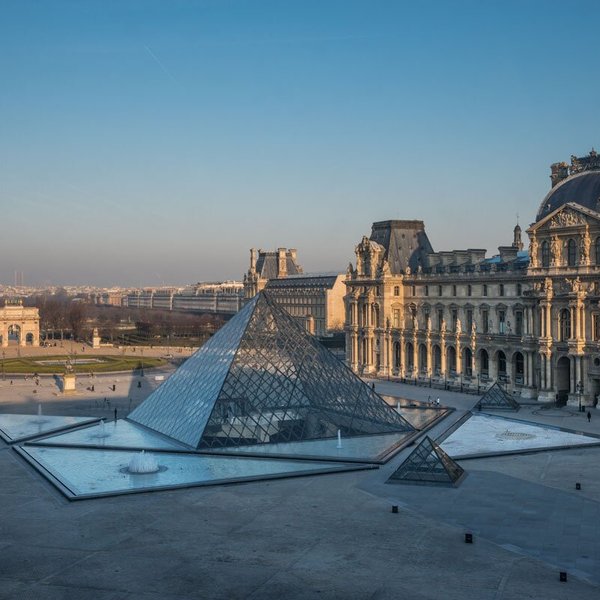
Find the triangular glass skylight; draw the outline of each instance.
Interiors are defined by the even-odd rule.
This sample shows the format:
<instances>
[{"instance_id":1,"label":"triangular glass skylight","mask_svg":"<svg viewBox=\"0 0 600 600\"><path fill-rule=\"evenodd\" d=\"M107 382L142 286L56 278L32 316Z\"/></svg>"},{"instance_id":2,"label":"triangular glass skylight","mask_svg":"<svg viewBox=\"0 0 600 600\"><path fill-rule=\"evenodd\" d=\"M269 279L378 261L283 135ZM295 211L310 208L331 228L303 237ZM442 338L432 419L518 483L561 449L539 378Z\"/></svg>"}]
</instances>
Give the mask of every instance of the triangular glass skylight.
<instances>
[{"instance_id":1,"label":"triangular glass skylight","mask_svg":"<svg viewBox=\"0 0 600 600\"><path fill-rule=\"evenodd\" d=\"M430 438L426 436L393 474L389 477L388 482L402 482L418 484L425 484L458 485L465 471L455 462Z\"/></svg>"},{"instance_id":2,"label":"triangular glass skylight","mask_svg":"<svg viewBox=\"0 0 600 600\"><path fill-rule=\"evenodd\" d=\"M155 392L128 418L196 448L212 449L335 438L339 430L344 438L358 435L413 431L412 426L315 339L309 335L281 308L264 291L254 298Z\"/></svg>"},{"instance_id":3,"label":"triangular glass skylight","mask_svg":"<svg viewBox=\"0 0 600 600\"><path fill-rule=\"evenodd\" d=\"M510 394L503 389L499 383L494 383L485 393L477 404L477 408L481 410L486 408L490 409L518 411L520 407L519 405Z\"/></svg>"}]
</instances>

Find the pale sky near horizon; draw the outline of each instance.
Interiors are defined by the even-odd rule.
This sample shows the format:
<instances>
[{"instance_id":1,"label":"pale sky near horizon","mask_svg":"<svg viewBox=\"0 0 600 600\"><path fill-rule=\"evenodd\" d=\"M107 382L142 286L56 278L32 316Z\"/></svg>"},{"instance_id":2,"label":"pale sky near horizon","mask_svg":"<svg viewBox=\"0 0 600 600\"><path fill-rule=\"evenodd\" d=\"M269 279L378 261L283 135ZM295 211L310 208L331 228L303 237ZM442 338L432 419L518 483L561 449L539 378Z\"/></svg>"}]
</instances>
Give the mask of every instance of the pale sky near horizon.
<instances>
[{"instance_id":1,"label":"pale sky near horizon","mask_svg":"<svg viewBox=\"0 0 600 600\"><path fill-rule=\"evenodd\" d=\"M0 6L0 208L4 227L0 236L0 283L12 284L15 270L23 271L26 284L156 285L239 278L248 267L248 248L295 247L305 271L345 270L362 235L369 235L372 221L391 219L423 219L434 250L487 247L489 256L511 240L517 213L523 230L533 221L540 202L550 188L549 165L600 146L600 79L594 58L600 19L598 0L441 1L329 0L186 0L54 1L4 0Z\"/></svg>"}]
</instances>

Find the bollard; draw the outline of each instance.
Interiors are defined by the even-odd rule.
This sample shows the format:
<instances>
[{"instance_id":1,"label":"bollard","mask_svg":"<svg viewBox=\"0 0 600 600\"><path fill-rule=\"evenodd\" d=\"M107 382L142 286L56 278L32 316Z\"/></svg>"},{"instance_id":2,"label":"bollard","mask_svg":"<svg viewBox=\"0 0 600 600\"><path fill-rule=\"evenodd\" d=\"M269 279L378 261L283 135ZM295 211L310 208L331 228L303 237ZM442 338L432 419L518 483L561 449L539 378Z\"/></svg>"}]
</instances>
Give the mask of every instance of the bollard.
<instances>
[{"instance_id":1,"label":"bollard","mask_svg":"<svg viewBox=\"0 0 600 600\"><path fill-rule=\"evenodd\" d=\"M398 513L398 506L396 505L392 505L392 513Z\"/></svg>"},{"instance_id":2,"label":"bollard","mask_svg":"<svg viewBox=\"0 0 600 600\"><path fill-rule=\"evenodd\" d=\"M473 534L471 533L465 533L465 543L473 544Z\"/></svg>"},{"instance_id":3,"label":"bollard","mask_svg":"<svg viewBox=\"0 0 600 600\"><path fill-rule=\"evenodd\" d=\"M561 571L559 574L559 578L560 582L567 582L567 572L565 572Z\"/></svg>"}]
</instances>

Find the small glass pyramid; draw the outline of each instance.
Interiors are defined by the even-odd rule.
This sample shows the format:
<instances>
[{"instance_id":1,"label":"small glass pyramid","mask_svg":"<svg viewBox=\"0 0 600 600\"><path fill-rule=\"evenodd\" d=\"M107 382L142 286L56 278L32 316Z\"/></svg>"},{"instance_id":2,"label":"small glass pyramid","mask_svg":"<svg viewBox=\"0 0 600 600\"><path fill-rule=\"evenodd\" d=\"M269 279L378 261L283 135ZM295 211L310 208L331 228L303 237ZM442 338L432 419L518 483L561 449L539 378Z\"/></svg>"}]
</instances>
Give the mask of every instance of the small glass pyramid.
<instances>
[{"instance_id":1,"label":"small glass pyramid","mask_svg":"<svg viewBox=\"0 0 600 600\"><path fill-rule=\"evenodd\" d=\"M513 397L509 394L496 382L488 389L476 405L479 410L486 408L490 409L518 411L520 407Z\"/></svg>"},{"instance_id":2,"label":"small glass pyramid","mask_svg":"<svg viewBox=\"0 0 600 600\"><path fill-rule=\"evenodd\" d=\"M455 462L430 438L426 436L387 481L391 483L433 484L457 486L465 474L464 470Z\"/></svg>"},{"instance_id":3,"label":"small glass pyramid","mask_svg":"<svg viewBox=\"0 0 600 600\"><path fill-rule=\"evenodd\" d=\"M366 384L301 327L265 293L256 296L158 389L130 414L129 419L155 430L197 449L215 449L335 438L339 432L344 437L414 431L413 427Z\"/></svg>"}]
</instances>

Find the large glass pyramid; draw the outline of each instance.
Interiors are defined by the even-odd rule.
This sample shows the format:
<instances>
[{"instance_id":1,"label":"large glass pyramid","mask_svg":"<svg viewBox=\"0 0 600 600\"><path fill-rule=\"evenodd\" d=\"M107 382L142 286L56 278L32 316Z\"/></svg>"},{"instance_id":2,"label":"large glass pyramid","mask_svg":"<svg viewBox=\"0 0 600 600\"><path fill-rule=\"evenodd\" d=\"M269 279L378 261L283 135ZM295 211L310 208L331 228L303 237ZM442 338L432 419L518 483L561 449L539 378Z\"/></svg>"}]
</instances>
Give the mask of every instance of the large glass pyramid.
<instances>
[{"instance_id":1,"label":"large glass pyramid","mask_svg":"<svg viewBox=\"0 0 600 600\"><path fill-rule=\"evenodd\" d=\"M479 410L486 408L490 409L494 409L518 411L520 407L513 397L502 388L498 383L494 383L485 393L476 405Z\"/></svg>"},{"instance_id":2,"label":"large glass pyramid","mask_svg":"<svg viewBox=\"0 0 600 600\"><path fill-rule=\"evenodd\" d=\"M160 387L129 415L129 419L155 430L197 449L218 449L336 438L339 429L343 438L361 435L413 432L414 428L367 385L302 328L265 293L256 296Z\"/></svg>"},{"instance_id":3,"label":"large glass pyramid","mask_svg":"<svg viewBox=\"0 0 600 600\"><path fill-rule=\"evenodd\" d=\"M465 473L463 469L454 461L430 438L426 436L387 481L391 483L436 484L457 486Z\"/></svg>"}]
</instances>

